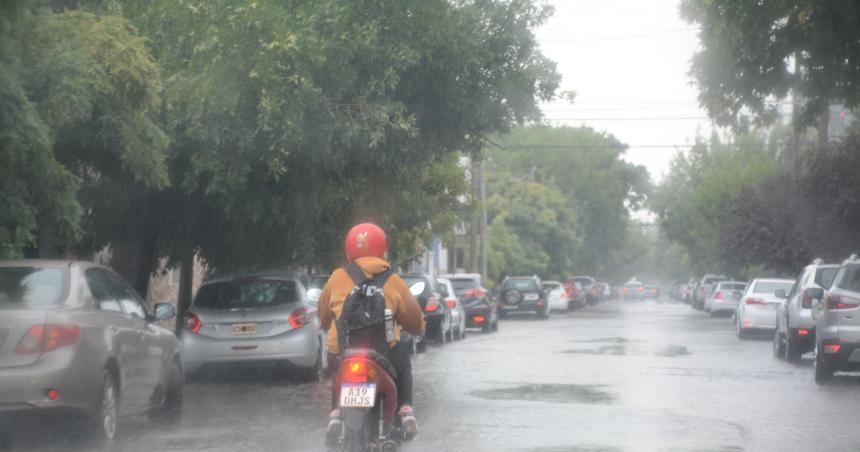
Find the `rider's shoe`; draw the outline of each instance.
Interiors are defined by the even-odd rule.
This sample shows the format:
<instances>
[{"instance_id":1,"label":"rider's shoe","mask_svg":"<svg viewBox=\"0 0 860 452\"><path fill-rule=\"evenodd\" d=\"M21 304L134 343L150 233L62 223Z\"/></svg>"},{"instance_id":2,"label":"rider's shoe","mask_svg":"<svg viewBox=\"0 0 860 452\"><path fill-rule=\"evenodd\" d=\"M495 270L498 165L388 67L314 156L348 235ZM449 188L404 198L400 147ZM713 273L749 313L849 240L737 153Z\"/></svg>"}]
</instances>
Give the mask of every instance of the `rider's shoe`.
<instances>
[{"instance_id":1,"label":"rider's shoe","mask_svg":"<svg viewBox=\"0 0 860 452\"><path fill-rule=\"evenodd\" d=\"M401 424L403 427L405 439L410 440L416 436L418 431L417 426L417 421L415 417L414 411L410 405L403 405L399 411L399 415L401 418Z\"/></svg>"},{"instance_id":2,"label":"rider's shoe","mask_svg":"<svg viewBox=\"0 0 860 452\"><path fill-rule=\"evenodd\" d=\"M335 408L337 409L332 410L329 416L329 422L326 431L326 444L333 444L337 442L342 432L342 414L340 408Z\"/></svg>"}]
</instances>

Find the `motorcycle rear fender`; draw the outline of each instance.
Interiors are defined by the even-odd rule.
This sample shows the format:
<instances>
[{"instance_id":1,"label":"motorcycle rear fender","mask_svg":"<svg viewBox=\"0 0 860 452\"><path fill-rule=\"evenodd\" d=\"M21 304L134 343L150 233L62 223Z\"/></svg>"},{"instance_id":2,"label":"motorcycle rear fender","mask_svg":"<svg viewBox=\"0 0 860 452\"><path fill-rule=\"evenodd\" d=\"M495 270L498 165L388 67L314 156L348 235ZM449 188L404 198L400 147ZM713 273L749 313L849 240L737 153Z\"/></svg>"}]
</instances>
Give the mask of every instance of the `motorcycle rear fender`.
<instances>
[{"instance_id":1,"label":"motorcycle rear fender","mask_svg":"<svg viewBox=\"0 0 860 452\"><path fill-rule=\"evenodd\" d=\"M340 400L340 388L343 380L342 376L346 370L350 363L360 359L366 365L368 369L374 368L376 377L371 381L377 384L377 398L384 396L386 401L384 409L385 423L385 428L390 429L393 424L396 411L398 407L398 396L397 387L395 381L387 371L372 360L364 358L351 357L343 360L338 369L336 383L333 388L335 400ZM358 413L353 415L358 417L358 423L356 428L360 429L363 421L364 415L371 409L365 408L347 408L345 413ZM346 420L346 426L348 427L350 421ZM378 409L377 405L372 409Z\"/></svg>"}]
</instances>

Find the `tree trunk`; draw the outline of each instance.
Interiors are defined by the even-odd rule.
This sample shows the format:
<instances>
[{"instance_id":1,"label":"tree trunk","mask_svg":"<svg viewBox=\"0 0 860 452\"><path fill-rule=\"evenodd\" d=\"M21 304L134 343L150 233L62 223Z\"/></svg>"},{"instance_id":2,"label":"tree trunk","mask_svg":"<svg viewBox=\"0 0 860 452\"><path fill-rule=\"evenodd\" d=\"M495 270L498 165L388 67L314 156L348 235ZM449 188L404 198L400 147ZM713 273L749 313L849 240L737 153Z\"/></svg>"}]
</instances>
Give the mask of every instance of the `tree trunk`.
<instances>
[{"instance_id":1,"label":"tree trunk","mask_svg":"<svg viewBox=\"0 0 860 452\"><path fill-rule=\"evenodd\" d=\"M176 331L178 333L182 325L184 325L184 316L190 306L192 299L193 271L194 271L194 253L188 252L181 258L180 267L180 278L177 302L177 312Z\"/></svg>"},{"instance_id":2,"label":"tree trunk","mask_svg":"<svg viewBox=\"0 0 860 452\"><path fill-rule=\"evenodd\" d=\"M825 150L828 144L829 138L829 133L830 111L829 105L826 105L818 115L817 132L818 137L817 144L818 151L820 152Z\"/></svg>"},{"instance_id":3,"label":"tree trunk","mask_svg":"<svg viewBox=\"0 0 860 452\"><path fill-rule=\"evenodd\" d=\"M479 184L480 186L478 163L473 158L471 162L470 174L472 189L472 200L473 206L471 222L469 248L470 251L466 269L467 273L475 273L478 266L478 244L479 222L480 218L477 203L479 196Z\"/></svg>"}]
</instances>

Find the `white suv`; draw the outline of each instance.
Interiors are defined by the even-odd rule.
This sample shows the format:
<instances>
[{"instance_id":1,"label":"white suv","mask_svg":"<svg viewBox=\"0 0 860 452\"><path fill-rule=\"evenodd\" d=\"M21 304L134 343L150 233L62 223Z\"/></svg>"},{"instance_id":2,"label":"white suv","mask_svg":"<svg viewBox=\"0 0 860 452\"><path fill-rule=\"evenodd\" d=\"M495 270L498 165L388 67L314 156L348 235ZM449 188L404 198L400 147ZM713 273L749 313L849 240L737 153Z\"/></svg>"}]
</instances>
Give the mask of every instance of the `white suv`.
<instances>
[{"instance_id":1,"label":"white suv","mask_svg":"<svg viewBox=\"0 0 860 452\"><path fill-rule=\"evenodd\" d=\"M812 309L814 302L812 295L817 295L818 291L810 289L820 289L825 291L829 289L840 266L835 264L823 264L821 259L816 259L802 270L788 294L784 291L778 291L776 295L786 301L777 307L776 322L776 329L774 337L774 356L796 362L805 353L812 351L815 345L815 321L812 316Z\"/></svg>"},{"instance_id":2,"label":"white suv","mask_svg":"<svg viewBox=\"0 0 860 452\"><path fill-rule=\"evenodd\" d=\"M827 293L824 302L818 302L816 308L817 326L815 373L815 382L823 382L831 379L836 370L856 371L860 370L860 267L858 255L852 255L839 269L830 288ZM823 290L817 290L819 298L824 295Z\"/></svg>"}]
</instances>

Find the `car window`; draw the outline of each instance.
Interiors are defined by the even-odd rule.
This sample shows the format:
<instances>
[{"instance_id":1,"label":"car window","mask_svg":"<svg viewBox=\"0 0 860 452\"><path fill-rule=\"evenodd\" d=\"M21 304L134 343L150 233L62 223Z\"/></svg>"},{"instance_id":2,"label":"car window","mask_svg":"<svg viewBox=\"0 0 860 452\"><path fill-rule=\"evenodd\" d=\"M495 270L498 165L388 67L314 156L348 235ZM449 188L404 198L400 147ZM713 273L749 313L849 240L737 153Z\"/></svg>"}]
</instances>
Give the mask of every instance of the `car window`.
<instances>
[{"instance_id":1,"label":"car window","mask_svg":"<svg viewBox=\"0 0 860 452\"><path fill-rule=\"evenodd\" d=\"M805 274L806 270L803 270L796 280L789 293L788 296L790 298L794 297L798 290L800 284Z\"/></svg>"},{"instance_id":2,"label":"car window","mask_svg":"<svg viewBox=\"0 0 860 452\"><path fill-rule=\"evenodd\" d=\"M839 281L838 287L849 291L860 292L860 265L848 265L843 268L843 273Z\"/></svg>"},{"instance_id":3,"label":"car window","mask_svg":"<svg viewBox=\"0 0 860 452\"><path fill-rule=\"evenodd\" d=\"M553 291L561 288L561 285L557 283L544 283L543 286L544 290L551 291Z\"/></svg>"},{"instance_id":4,"label":"car window","mask_svg":"<svg viewBox=\"0 0 860 452\"><path fill-rule=\"evenodd\" d=\"M112 285L107 271L99 268L90 268L85 271L85 277L88 286L97 306L101 310L115 312L123 312L116 295L112 289Z\"/></svg>"},{"instance_id":5,"label":"car window","mask_svg":"<svg viewBox=\"0 0 860 452\"><path fill-rule=\"evenodd\" d=\"M516 279L506 281L504 285L504 290L509 290L514 289L520 291L533 291L538 290L537 284L534 280L530 279Z\"/></svg>"},{"instance_id":6,"label":"car window","mask_svg":"<svg viewBox=\"0 0 860 452\"><path fill-rule=\"evenodd\" d=\"M42 306L60 303L66 286L66 273L63 269L28 267L0 267L0 305L11 304L26 306Z\"/></svg>"},{"instance_id":7,"label":"car window","mask_svg":"<svg viewBox=\"0 0 860 452\"><path fill-rule=\"evenodd\" d=\"M469 278L454 278L450 280L454 288L454 290L459 292L480 287L477 281L473 279Z\"/></svg>"},{"instance_id":8,"label":"car window","mask_svg":"<svg viewBox=\"0 0 860 452\"><path fill-rule=\"evenodd\" d=\"M835 277L839 267L826 267L824 268L819 268L816 273L815 278L815 283L824 289L829 289L833 283Z\"/></svg>"},{"instance_id":9,"label":"car window","mask_svg":"<svg viewBox=\"0 0 860 452\"><path fill-rule=\"evenodd\" d=\"M275 279L242 279L205 284L199 290L194 302L194 306L212 309L230 309L261 308L286 305L297 302L301 299L298 292L298 286L294 281Z\"/></svg>"},{"instance_id":10,"label":"car window","mask_svg":"<svg viewBox=\"0 0 860 452\"><path fill-rule=\"evenodd\" d=\"M765 294L775 294L777 290L782 289L787 291L791 289L793 283L789 282L760 281L755 283L752 288L752 292L756 293Z\"/></svg>"},{"instance_id":11,"label":"car window","mask_svg":"<svg viewBox=\"0 0 860 452\"><path fill-rule=\"evenodd\" d=\"M113 273L104 271L109 284L117 302L118 302L124 312L132 316L142 319L148 318L147 311L141 299L128 284L128 283L119 276Z\"/></svg>"}]
</instances>

